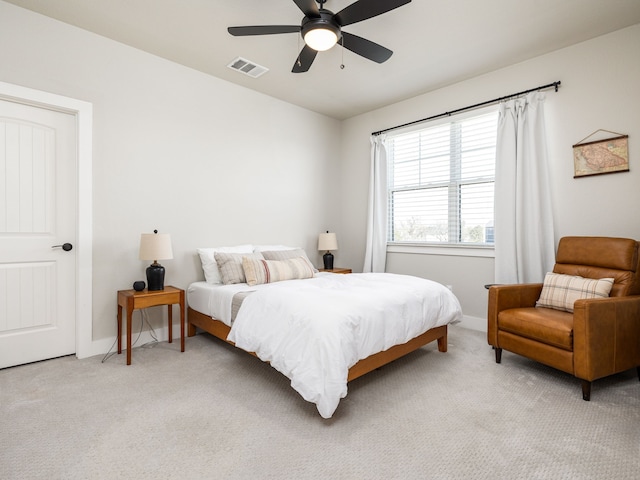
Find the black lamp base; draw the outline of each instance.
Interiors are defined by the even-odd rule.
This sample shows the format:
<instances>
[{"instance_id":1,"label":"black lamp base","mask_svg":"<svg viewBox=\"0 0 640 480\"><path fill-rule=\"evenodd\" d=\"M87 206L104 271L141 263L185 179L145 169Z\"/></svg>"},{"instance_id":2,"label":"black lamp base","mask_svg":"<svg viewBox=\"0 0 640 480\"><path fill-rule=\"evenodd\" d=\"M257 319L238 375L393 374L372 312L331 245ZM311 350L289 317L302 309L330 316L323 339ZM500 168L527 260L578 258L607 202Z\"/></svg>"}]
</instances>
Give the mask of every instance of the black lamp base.
<instances>
[{"instance_id":1,"label":"black lamp base","mask_svg":"<svg viewBox=\"0 0 640 480\"><path fill-rule=\"evenodd\" d=\"M164 290L164 286L165 268L161 265L155 262L146 269L147 282L148 286L148 291L153 291Z\"/></svg>"},{"instance_id":2,"label":"black lamp base","mask_svg":"<svg viewBox=\"0 0 640 480\"><path fill-rule=\"evenodd\" d=\"M325 270L329 270L333 269L333 266L334 256L328 251L323 255L324 267Z\"/></svg>"}]
</instances>

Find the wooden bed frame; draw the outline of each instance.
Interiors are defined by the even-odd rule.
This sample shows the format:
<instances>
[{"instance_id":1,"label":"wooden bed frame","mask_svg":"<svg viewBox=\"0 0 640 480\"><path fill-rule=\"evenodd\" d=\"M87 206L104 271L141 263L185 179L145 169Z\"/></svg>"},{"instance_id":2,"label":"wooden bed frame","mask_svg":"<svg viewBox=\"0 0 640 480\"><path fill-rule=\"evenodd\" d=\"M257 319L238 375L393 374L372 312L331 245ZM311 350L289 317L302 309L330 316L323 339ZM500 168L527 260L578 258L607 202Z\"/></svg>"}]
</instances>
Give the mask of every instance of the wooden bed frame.
<instances>
[{"instance_id":1,"label":"wooden bed frame","mask_svg":"<svg viewBox=\"0 0 640 480\"><path fill-rule=\"evenodd\" d=\"M447 325L432 328L424 333L412 339L406 343L394 346L385 351L374 354L357 362L354 366L349 369L348 377L348 381L353 380L401 357L437 339L438 350L441 352L447 352ZM196 327L200 328L218 338L232 345L234 344L226 339L231 328L225 324L207 315L201 313L188 306L188 336L191 337L196 334Z\"/></svg>"}]
</instances>

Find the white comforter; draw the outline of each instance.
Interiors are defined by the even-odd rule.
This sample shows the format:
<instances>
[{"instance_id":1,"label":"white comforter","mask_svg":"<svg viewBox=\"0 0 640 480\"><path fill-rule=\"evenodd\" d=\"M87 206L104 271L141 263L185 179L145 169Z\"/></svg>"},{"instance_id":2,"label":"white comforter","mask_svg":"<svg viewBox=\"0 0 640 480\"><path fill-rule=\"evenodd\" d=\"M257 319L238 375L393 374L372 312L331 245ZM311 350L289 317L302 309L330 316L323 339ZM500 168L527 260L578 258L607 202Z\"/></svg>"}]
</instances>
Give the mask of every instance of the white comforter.
<instances>
[{"instance_id":1,"label":"white comforter","mask_svg":"<svg viewBox=\"0 0 640 480\"><path fill-rule=\"evenodd\" d=\"M450 291L439 283L412 276L378 273L325 275L305 280L294 280L275 283L253 293L245 299L227 338L241 348L256 354L290 379L291 385L305 400L315 403L321 416L328 419L332 416L341 398L346 397L348 370L359 360L398 344L402 344L434 327L460 320L462 316L458 300Z\"/></svg>"}]
</instances>

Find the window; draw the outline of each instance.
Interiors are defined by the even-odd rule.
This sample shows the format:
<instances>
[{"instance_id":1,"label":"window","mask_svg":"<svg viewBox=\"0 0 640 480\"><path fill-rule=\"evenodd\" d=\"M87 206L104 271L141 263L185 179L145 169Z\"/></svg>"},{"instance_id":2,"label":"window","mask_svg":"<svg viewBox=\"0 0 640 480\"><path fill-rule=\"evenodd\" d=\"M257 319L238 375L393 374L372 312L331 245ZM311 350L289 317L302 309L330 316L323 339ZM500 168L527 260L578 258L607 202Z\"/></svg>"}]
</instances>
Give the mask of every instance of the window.
<instances>
[{"instance_id":1,"label":"window","mask_svg":"<svg viewBox=\"0 0 640 480\"><path fill-rule=\"evenodd\" d=\"M419 130L387 136L387 153L389 173L388 199L389 203L388 243L399 243L444 245L493 246L495 156L498 112L494 107L491 112L451 121Z\"/></svg>"}]
</instances>

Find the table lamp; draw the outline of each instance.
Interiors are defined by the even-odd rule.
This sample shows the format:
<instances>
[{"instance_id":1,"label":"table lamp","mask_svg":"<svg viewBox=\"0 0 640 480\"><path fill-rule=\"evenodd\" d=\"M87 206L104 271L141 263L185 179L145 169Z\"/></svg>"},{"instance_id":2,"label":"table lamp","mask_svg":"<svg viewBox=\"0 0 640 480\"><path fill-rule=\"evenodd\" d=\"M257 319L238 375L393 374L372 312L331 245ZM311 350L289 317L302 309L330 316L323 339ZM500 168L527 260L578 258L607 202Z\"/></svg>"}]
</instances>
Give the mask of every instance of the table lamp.
<instances>
[{"instance_id":1,"label":"table lamp","mask_svg":"<svg viewBox=\"0 0 640 480\"><path fill-rule=\"evenodd\" d=\"M319 235L318 246L318 250L327 252L323 255L324 267L325 270L329 270L333 269L333 263L334 257L330 251L338 249L336 233L330 233L327 231L326 233L322 233Z\"/></svg>"},{"instance_id":2,"label":"table lamp","mask_svg":"<svg viewBox=\"0 0 640 480\"><path fill-rule=\"evenodd\" d=\"M170 234L159 234L155 229L153 234L141 234L139 254L139 259L144 260L153 260L153 262L146 270L147 282L149 291L163 290L164 286L165 268L157 262L158 260L173 259L172 248Z\"/></svg>"}]
</instances>

